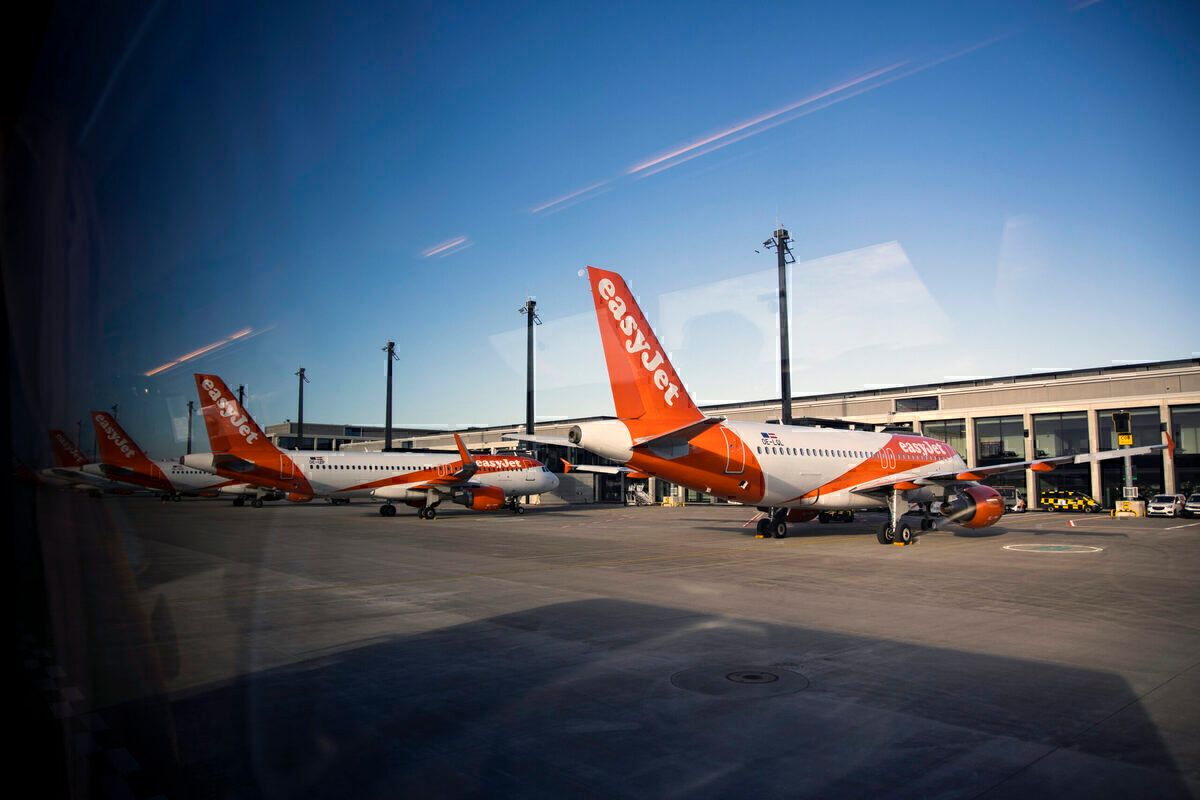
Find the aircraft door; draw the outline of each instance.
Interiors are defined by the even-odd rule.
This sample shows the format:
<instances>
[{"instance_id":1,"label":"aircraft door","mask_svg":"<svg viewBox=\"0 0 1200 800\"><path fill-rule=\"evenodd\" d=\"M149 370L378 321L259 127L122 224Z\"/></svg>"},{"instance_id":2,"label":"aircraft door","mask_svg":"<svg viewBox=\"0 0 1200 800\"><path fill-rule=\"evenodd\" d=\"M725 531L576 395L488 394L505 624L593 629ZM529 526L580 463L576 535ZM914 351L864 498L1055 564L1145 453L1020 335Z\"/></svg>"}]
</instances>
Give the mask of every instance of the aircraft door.
<instances>
[{"instance_id":1,"label":"aircraft door","mask_svg":"<svg viewBox=\"0 0 1200 800\"><path fill-rule=\"evenodd\" d=\"M745 465L744 443L735 433L723 426L719 426L725 440L727 452L727 461L724 474L743 474Z\"/></svg>"},{"instance_id":2,"label":"aircraft door","mask_svg":"<svg viewBox=\"0 0 1200 800\"><path fill-rule=\"evenodd\" d=\"M295 466L294 462L287 455L281 454L279 457L280 461L279 476L281 480L289 480L294 476Z\"/></svg>"}]
</instances>

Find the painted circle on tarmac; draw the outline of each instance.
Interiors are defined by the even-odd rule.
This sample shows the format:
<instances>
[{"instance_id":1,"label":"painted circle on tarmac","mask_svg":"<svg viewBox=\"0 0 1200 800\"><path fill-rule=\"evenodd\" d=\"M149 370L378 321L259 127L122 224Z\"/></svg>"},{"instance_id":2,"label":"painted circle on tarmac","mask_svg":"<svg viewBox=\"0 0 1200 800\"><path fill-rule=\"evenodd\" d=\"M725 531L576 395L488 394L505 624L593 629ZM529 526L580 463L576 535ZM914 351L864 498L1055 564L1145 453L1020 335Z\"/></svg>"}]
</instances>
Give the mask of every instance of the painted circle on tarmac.
<instances>
[{"instance_id":1,"label":"painted circle on tarmac","mask_svg":"<svg viewBox=\"0 0 1200 800\"><path fill-rule=\"evenodd\" d=\"M1071 544L1011 544L1004 546L1004 549L1021 552L1056 553L1090 553L1101 552L1104 548L1094 546Z\"/></svg>"}]
</instances>

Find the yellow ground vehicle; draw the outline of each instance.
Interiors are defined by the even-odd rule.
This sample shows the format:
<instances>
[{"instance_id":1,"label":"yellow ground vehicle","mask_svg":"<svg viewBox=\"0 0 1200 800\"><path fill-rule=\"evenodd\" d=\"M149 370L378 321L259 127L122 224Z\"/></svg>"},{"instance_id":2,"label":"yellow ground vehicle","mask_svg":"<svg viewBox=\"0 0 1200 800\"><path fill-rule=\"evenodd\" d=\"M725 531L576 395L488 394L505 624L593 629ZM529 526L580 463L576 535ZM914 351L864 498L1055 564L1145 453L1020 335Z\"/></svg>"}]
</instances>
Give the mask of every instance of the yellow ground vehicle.
<instances>
[{"instance_id":1,"label":"yellow ground vehicle","mask_svg":"<svg viewBox=\"0 0 1200 800\"><path fill-rule=\"evenodd\" d=\"M1043 490L1039 496L1039 507L1045 510L1056 511L1071 511L1089 513L1093 513L1101 508L1100 504L1090 496L1071 490Z\"/></svg>"}]
</instances>

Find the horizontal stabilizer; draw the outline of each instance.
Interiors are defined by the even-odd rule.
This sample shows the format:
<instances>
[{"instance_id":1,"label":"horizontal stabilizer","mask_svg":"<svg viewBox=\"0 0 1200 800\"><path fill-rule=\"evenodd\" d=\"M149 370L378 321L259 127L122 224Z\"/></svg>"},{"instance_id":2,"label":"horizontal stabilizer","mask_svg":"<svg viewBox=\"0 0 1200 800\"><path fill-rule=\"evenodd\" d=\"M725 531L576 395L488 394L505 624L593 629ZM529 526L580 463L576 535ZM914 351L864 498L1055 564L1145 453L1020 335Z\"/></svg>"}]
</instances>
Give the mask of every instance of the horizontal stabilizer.
<instances>
[{"instance_id":1,"label":"horizontal stabilizer","mask_svg":"<svg viewBox=\"0 0 1200 800\"><path fill-rule=\"evenodd\" d=\"M649 436L640 437L633 442L633 447L648 447L665 440L674 440L682 442L687 442L709 427L724 422L725 417L705 417L699 420L683 425L668 431Z\"/></svg>"},{"instance_id":2,"label":"horizontal stabilizer","mask_svg":"<svg viewBox=\"0 0 1200 800\"><path fill-rule=\"evenodd\" d=\"M511 440L541 444L569 447L579 447L570 442L568 438L564 436L536 435L537 434L515 434L505 434L502 438L507 440Z\"/></svg>"}]
</instances>

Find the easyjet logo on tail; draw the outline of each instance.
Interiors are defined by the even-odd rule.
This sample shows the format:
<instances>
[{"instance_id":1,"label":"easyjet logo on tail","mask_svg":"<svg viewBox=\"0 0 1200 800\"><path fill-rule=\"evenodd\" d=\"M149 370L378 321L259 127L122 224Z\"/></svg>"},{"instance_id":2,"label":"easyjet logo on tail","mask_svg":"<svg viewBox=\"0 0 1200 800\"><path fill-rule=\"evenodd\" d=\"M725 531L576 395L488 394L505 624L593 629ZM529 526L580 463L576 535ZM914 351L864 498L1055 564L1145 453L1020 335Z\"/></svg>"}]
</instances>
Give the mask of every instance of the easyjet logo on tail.
<instances>
[{"instance_id":1,"label":"easyjet logo on tail","mask_svg":"<svg viewBox=\"0 0 1200 800\"><path fill-rule=\"evenodd\" d=\"M248 416L240 409L236 401L231 398L226 398L211 378L205 378L201 385L218 409L221 417L228 419L230 423L244 439L247 444L252 444L260 435L250 426Z\"/></svg>"},{"instance_id":2,"label":"easyjet logo on tail","mask_svg":"<svg viewBox=\"0 0 1200 800\"><path fill-rule=\"evenodd\" d=\"M602 278L596 286L601 298L607 301L608 308L622 333L627 337L624 344L626 351L630 354L641 353L640 360L642 367L651 375L655 387L662 392L663 399L667 406L673 406L673 401L679 394L679 387L671 378L670 374L662 367L666 362L660 349L652 349L637 321L630 311L624 298L617 294L616 286L610 278Z\"/></svg>"},{"instance_id":3,"label":"easyjet logo on tail","mask_svg":"<svg viewBox=\"0 0 1200 800\"><path fill-rule=\"evenodd\" d=\"M128 438L123 435L108 419L105 414L97 414L94 418L95 423L103 432L106 438L127 458L136 458L137 452Z\"/></svg>"}]
</instances>

